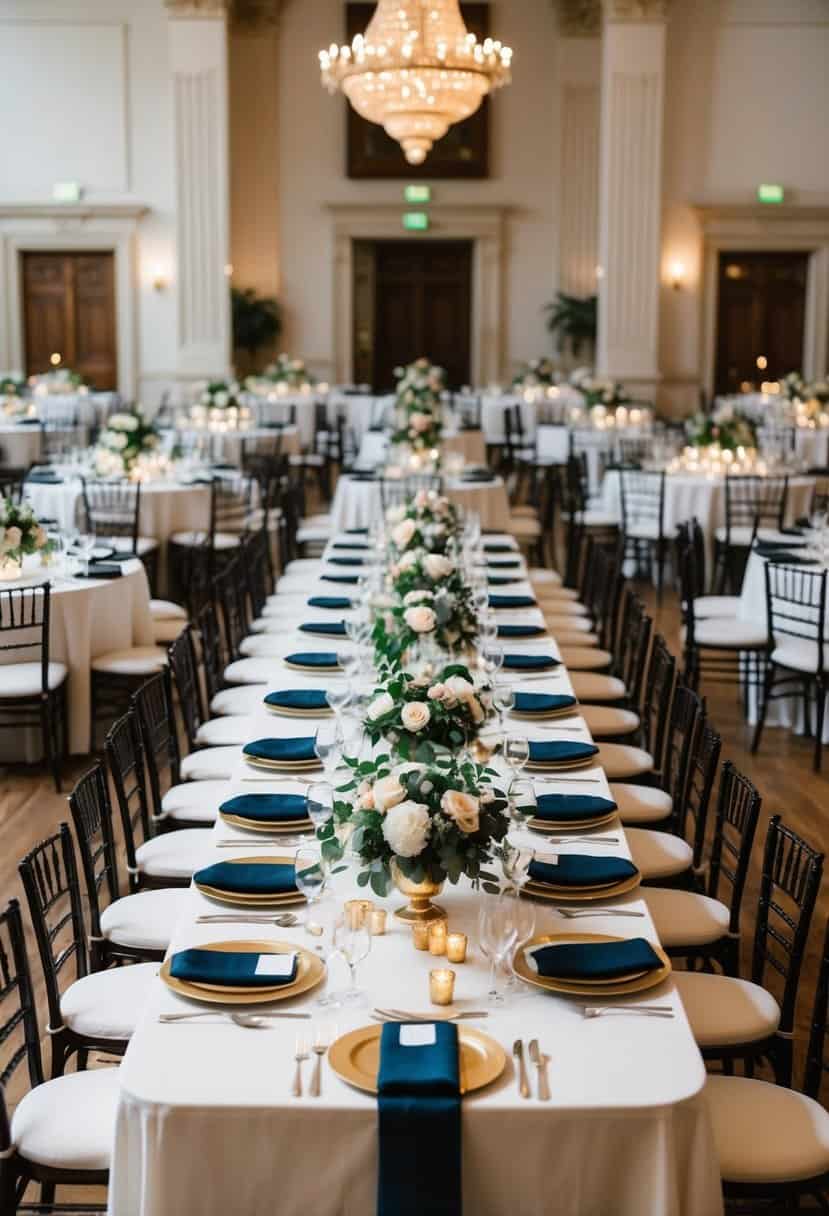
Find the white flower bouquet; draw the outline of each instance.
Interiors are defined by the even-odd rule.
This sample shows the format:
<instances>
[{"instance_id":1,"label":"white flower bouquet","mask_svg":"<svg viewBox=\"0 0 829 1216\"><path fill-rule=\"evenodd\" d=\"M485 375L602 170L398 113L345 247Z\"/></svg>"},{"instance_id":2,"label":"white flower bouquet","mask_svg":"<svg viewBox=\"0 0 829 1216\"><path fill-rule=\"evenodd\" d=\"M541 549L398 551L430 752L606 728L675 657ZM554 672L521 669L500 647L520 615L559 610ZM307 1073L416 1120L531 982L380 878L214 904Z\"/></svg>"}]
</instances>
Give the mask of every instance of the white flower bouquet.
<instances>
[{"instance_id":1,"label":"white flower bouquet","mask_svg":"<svg viewBox=\"0 0 829 1216\"><path fill-rule=\"evenodd\" d=\"M418 673L396 672L377 688L366 709L363 727L373 744L384 738L399 757L432 763L441 749L454 753L471 742L492 712L492 694L489 687L476 687L469 670L464 664L448 664L435 673L428 664Z\"/></svg>"},{"instance_id":2,"label":"white flower bouquet","mask_svg":"<svg viewBox=\"0 0 829 1216\"><path fill-rule=\"evenodd\" d=\"M155 427L147 421L140 407L136 406L131 410L110 415L98 438L95 454L95 470L102 477L121 477L129 474L141 454L153 451L157 448L159 441L158 433Z\"/></svg>"},{"instance_id":3,"label":"white flower bouquet","mask_svg":"<svg viewBox=\"0 0 829 1216\"><path fill-rule=\"evenodd\" d=\"M721 449L734 451L738 448L752 449L757 447L757 430L755 422L730 403L726 402L716 408L709 414L698 413L685 424L690 444L703 448L717 443Z\"/></svg>"},{"instance_id":4,"label":"white flower bouquet","mask_svg":"<svg viewBox=\"0 0 829 1216\"><path fill-rule=\"evenodd\" d=\"M300 389L313 384L313 380L308 371L305 363L302 359L294 358L283 352L279 354L275 362L266 367L262 379L271 384L278 384L294 389Z\"/></svg>"},{"instance_id":5,"label":"white flower bouquet","mask_svg":"<svg viewBox=\"0 0 829 1216\"><path fill-rule=\"evenodd\" d=\"M445 386L445 373L443 369L430 363L427 359L421 358L406 366L396 368L394 373L396 378L395 428L391 443L398 445L406 445L416 452L439 448L443 428L441 394Z\"/></svg>"},{"instance_id":6,"label":"white flower bouquet","mask_svg":"<svg viewBox=\"0 0 829 1216\"><path fill-rule=\"evenodd\" d=\"M519 390L523 390L550 386L554 384L555 368L552 360L546 357L533 359L521 366L512 381L512 388Z\"/></svg>"},{"instance_id":7,"label":"white flower bouquet","mask_svg":"<svg viewBox=\"0 0 829 1216\"><path fill-rule=\"evenodd\" d=\"M238 396L241 390L238 382L219 379L207 383L201 392L199 398L199 403L207 409L223 410L237 408L239 404Z\"/></svg>"},{"instance_id":8,"label":"white flower bouquet","mask_svg":"<svg viewBox=\"0 0 829 1216\"><path fill-rule=\"evenodd\" d=\"M408 503L390 507L386 513L386 523L389 529L389 546L392 558L400 562L407 551L417 549L439 554L445 553L450 541L456 537L460 530L460 517L457 507L449 499L433 490L420 490Z\"/></svg>"},{"instance_id":9,"label":"white flower bouquet","mask_svg":"<svg viewBox=\"0 0 829 1216\"><path fill-rule=\"evenodd\" d=\"M24 557L39 552L44 560L51 552L53 547L44 528L39 523L30 504L25 502L18 504L0 496L0 566L20 565Z\"/></svg>"}]
</instances>

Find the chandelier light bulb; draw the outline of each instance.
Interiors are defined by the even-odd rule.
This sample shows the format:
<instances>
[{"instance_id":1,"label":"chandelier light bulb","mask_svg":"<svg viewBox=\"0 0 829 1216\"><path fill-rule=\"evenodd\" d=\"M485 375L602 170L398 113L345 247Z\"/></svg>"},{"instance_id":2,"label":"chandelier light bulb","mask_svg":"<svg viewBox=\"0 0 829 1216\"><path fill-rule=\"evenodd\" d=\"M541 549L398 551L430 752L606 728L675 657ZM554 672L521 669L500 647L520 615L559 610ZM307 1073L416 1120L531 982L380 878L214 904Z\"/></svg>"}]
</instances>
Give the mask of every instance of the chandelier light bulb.
<instances>
[{"instance_id":1,"label":"chandelier light bulb","mask_svg":"<svg viewBox=\"0 0 829 1216\"><path fill-rule=\"evenodd\" d=\"M466 29L456 0L379 0L365 33L356 35L350 46L334 44L319 53L322 82L332 93L341 90L361 117L384 127L389 136L400 143L408 163L416 165L423 163L434 143L453 125L474 114L487 94L511 81L512 50L496 39L486 38L482 43Z\"/></svg>"}]
</instances>

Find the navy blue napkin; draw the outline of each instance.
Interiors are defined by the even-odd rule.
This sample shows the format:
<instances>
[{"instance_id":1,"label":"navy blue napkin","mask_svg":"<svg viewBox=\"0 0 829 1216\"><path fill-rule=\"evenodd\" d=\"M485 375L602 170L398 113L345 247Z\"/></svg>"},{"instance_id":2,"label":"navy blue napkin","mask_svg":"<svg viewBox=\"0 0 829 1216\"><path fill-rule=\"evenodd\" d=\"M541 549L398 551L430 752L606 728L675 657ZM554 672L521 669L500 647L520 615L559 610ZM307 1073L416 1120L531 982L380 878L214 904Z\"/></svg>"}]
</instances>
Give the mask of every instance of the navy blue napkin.
<instances>
[{"instance_id":1,"label":"navy blue napkin","mask_svg":"<svg viewBox=\"0 0 829 1216\"><path fill-rule=\"evenodd\" d=\"M296 652L285 657L285 662L293 664L297 666L327 670L339 669L337 654L333 652Z\"/></svg>"},{"instance_id":2,"label":"navy blue napkin","mask_svg":"<svg viewBox=\"0 0 829 1216\"><path fill-rule=\"evenodd\" d=\"M514 569L520 567L521 563L520 559L515 559L513 560L500 560L488 561L486 564L493 569Z\"/></svg>"},{"instance_id":3,"label":"navy blue napkin","mask_svg":"<svg viewBox=\"0 0 829 1216\"><path fill-rule=\"evenodd\" d=\"M328 564L332 564L342 566L361 566L364 564L362 558L355 557L333 556L326 559Z\"/></svg>"},{"instance_id":4,"label":"navy blue napkin","mask_svg":"<svg viewBox=\"0 0 829 1216\"><path fill-rule=\"evenodd\" d=\"M593 795L567 794L550 793L537 796L536 818L556 822L579 821L592 817L600 818L616 809L617 804L612 800Z\"/></svg>"},{"instance_id":5,"label":"navy blue napkin","mask_svg":"<svg viewBox=\"0 0 829 1216\"><path fill-rule=\"evenodd\" d=\"M537 966L539 975L565 979L620 979L633 973L657 970L664 964L645 938L634 938L626 941L552 944L532 950L532 956Z\"/></svg>"},{"instance_id":6,"label":"navy blue napkin","mask_svg":"<svg viewBox=\"0 0 829 1216\"><path fill-rule=\"evenodd\" d=\"M531 608L537 606L537 602L534 597L527 595L510 595L497 594L489 596L489 607L493 609L512 608L518 609L523 608Z\"/></svg>"},{"instance_id":7,"label":"navy blue napkin","mask_svg":"<svg viewBox=\"0 0 829 1216\"><path fill-rule=\"evenodd\" d=\"M91 560L92 564L96 564L109 561L114 562L123 562L135 559L137 556L136 552L125 550L114 550L105 556L97 557L93 556Z\"/></svg>"},{"instance_id":8,"label":"navy blue napkin","mask_svg":"<svg viewBox=\"0 0 829 1216\"><path fill-rule=\"evenodd\" d=\"M550 670L554 669L561 665L561 661L549 655L507 654L504 657L503 668L512 670L530 672Z\"/></svg>"},{"instance_id":9,"label":"navy blue napkin","mask_svg":"<svg viewBox=\"0 0 829 1216\"><path fill-rule=\"evenodd\" d=\"M506 638L531 638L546 635L548 631L544 626L525 624L503 624L498 626L498 636Z\"/></svg>"},{"instance_id":10,"label":"navy blue napkin","mask_svg":"<svg viewBox=\"0 0 829 1216\"><path fill-rule=\"evenodd\" d=\"M345 623L342 620L338 622L311 622L305 623L299 626L299 631L312 634L331 636L346 637L346 631Z\"/></svg>"},{"instance_id":11,"label":"navy blue napkin","mask_svg":"<svg viewBox=\"0 0 829 1216\"><path fill-rule=\"evenodd\" d=\"M506 586L516 581L515 576L488 576L487 581L489 586Z\"/></svg>"},{"instance_id":12,"label":"navy blue napkin","mask_svg":"<svg viewBox=\"0 0 829 1216\"><path fill-rule=\"evenodd\" d=\"M368 535L368 527L358 527L354 528L345 529L345 533L348 535Z\"/></svg>"},{"instance_id":13,"label":"navy blue napkin","mask_svg":"<svg viewBox=\"0 0 829 1216\"><path fill-rule=\"evenodd\" d=\"M377 1216L461 1216L461 1119L459 1050L457 1026L444 1022L435 1022L435 1043L427 1046L400 1046L399 1037L405 1024L389 1022L382 1026L378 1080L379 1151Z\"/></svg>"},{"instance_id":14,"label":"navy blue napkin","mask_svg":"<svg viewBox=\"0 0 829 1216\"><path fill-rule=\"evenodd\" d=\"M496 476L492 472L481 470L467 470L462 473L460 478L461 482L466 483L486 484L494 481Z\"/></svg>"},{"instance_id":15,"label":"navy blue napkin","mask_svg":"<svg viewBox=\"0 0 829 1216\"><path fill-rule=\"evenodd\" d=\"M807 542L804 540L799 540L792 538L784 541L762 540L758 539L756 542L756 548L758 553L773 553L781 551L787 551L805 547ZM801 536L798 532L797 536Z\"/></svg>"},{"instance_id":16,"label":"navy blue napkin","mask_svg":"<svg viewBox=\"0 0 829 1216\"><path fill-rule=\"evenodd\" d=\"M316 759L314 736L293 738L265 738L254 741L244 746L243 754L254 758L272 761L308 761Z\"/></svg>"},{"instance_id":17,"label":"navy blue napkin","mask_svg":"<svg viewBox=\"0 0 829 1216\"><path fill-rule=\"evenodd\" d=\"M320 576L320 580L343 585L357 585L359 581L359 576L343 575L336 575L324 574Z\"/></svg>"},{"instance_id":18,"label":"navy blue napkin","mask_svg":"<svg viewBox=\"0 0 829 1216\"><path fill-rule=\"evenodd\" d=\"M351 542L334 542L332 546L334 549L343 550L341 549L348 550L367 551L370 547L367 543Z\"/></svg>"},{"instance_id":19,"label":"navy blue napkin","mask_svg":"<svg viewBox=\"0 0 829 1216\"><path fill-rule=\"evenodd\" d=\"M224 861L213 864L195 872L193 877L197 884L232 893L269 895L285 894L296 890L295 875L295 868L293 864L274 863L236 863L229 861Z\"/></svg>"},{"instance_id":20,"label":"navy blue napkin","mask_svg":"<svg viewBox=\"0 0 829 1216\"><path fill-rule=\"evenodd\" d=\"M257 822L271 822L276 823L302 821L308 819L307 802L304 795L280 793L239 794L223 802L219 808L220 812L237 816Z\"/></svg>"},{"instance_id":21,"label":"navy blue napkin","mask_svg":"<svg viewBox=\"0 0 829 1216\"><path fill-rule=\"evenodd\" d=\"M352 606L352 599L342 596L311 596L307 602L308 606L331 610L349 610Z\"/></svg>"},{"instance_id":22,"label":"navy blue napkin","mask_svg":"<svg viewBox=\"0 0 829 1216\"><path fill-rule=\"evenodd\" d=\"M575 696L567 694L553 694L526 692L515 692L515 698L514 711L526 714L543 714L572 707L578 703Z\"/></svg>"},{"instance_id":23,"label":"navy blue napkin","mask_svg":"<svg viewBox=\"0 0 829 1216\"><path fill-rule=\"evenodd\" d=\"M807 557L797 553L776 551L774 554L763 555L767 560L773 564L780 564L792 566L809 565L817 565L817 559L813 556Z\"/></svg>"},{"instance_id":24,"label":"navy blue napkin","mask_svg":"<svg viewBox=\"0 0 829 1216\"><path fill-rule=\"evenodd\" d=\"M28 482L34 482L40 484L62 484L64 479L51 470L40 471L36 469L29 472L24 480Z\"/></svg>"},{"instance_id":25,"label":"navy blue napkin","mask_svg":"<svg viewBox=\"0 0 829 1216\"><path fill-rule=\"evenodd\" d=\"M555 764L586 759L596 755L599 751L598 745L574 740L530 740L529 745L529 762L539 764Z\"/></svg>"},{"instance_id":26,"label":"navy blue napkin","mask_svg":"<svg viewBox=\"0 0 829 1216\"><path fill-rule=\"evenodd\" d=\"M191 948L175 953L170 960L170 974L176 979L187 982L233 986L270 988L293 982L296 977L297 959L295 954L291 973L285 976L257 975L256 970L261 955L257 953L220 951Z\"/></svg>"},{"instance_id":27,"label":"navy blue napkin","mask_svg":"<svg viewBox=\"0 0 829 1216\"><path fill-rule=\"evenodd\" d=\"M485 553L508 553L515 552L515 546L508 543L498 542L484 542L482 547Z\"/></svg>"},{"instance_id":28,"label":"navy blue napkin","mask_svg":"<svg viewBox=\"0 0 829 1216\"><path fill-rule=\"evenodd\" d=\"M599 857L583 854L565 854L561 853L557 865L537 860L531 861L528 870L528 877L534 881L561 887L583 887L603 885L611 886L636 875L638 871L635 865L627 859L619 857Z\"/></svg>"},{"instance_id":29,"label":"navy blue napkin","mask_svg":"<svg viewBox=\"0 0 829 1216\"><path fill-rule=\"evenodd\" d=\"M318 689L289 689L270 692L265 696L264 701L267 705L283 708L306 710L326 710L330 708L326 699L325 691Z\"/></svg>"},{"instance_id":30,"label":"navy blue napkin","mask_svg":"<svg viewBox=\"0 0 829 1216\"><path fill-rule=\"evenodd\" d=\"M88 572L80 572L72 576L77 578L102 579L110 579L122 577L121 565L100 561L96 563L90 563ZM182 622L182 626L186 625L186 622Z\"/></svg>"}]
</instances>

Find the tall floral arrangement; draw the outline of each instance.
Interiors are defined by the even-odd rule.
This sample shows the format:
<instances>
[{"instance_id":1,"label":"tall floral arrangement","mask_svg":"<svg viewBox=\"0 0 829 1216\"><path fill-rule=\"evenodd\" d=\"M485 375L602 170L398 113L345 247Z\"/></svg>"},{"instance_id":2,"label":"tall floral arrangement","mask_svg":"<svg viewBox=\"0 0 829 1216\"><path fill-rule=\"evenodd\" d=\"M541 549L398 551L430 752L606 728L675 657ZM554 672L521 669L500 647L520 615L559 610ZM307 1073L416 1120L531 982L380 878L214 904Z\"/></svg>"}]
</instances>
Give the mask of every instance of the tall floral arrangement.
<instances>
[{"instance_id":1,"label":"tall floral arrangement","mask_svg":"<svg viewBox=\"0 0 829 1216\"><path fill-rule=\"evenodd\" d=\"M407 503L391 507L386 511L386 522L388 526L389 550L393 560L398 560L407 550L422 549L430 553L443 554L458 535L460 527L460 517L457 507L445 496L433 490L429 491L421 490Z\"/></svg>"},{"instance_id":2,"label":"tall floral arrangement","mask_svg":"<svg viewBox=\"0 0 829 1216\"><path fill-rule=\"evenodd\" d=\"M217 379L207 383L199 394L199 404L208 409L226 410L239 407L238 397L241 390L238 382L234 380Z\"/></svg>"},{"instance_id":3,"label":"tall floral arrangement","mask_svg":"<svg viewBox=\"0 0 829 1216\"><path fill-rule=\"evenodd\" d=\"M88 386L85 381L82 374L66 367L61 367L49 372L38 375L34 375L29 378L29 383L38 395L63 395L88 391Z\"/></svg>"},{"instance_id":4,"label":"tall floral arrangement","mask_svg":"<svg viewBox=\"0 0 829 1216\"><path fill-rule=\"evenodd\" d=\"M792 371L778 382L781 397L788 401L797 401L804 402L817 401L819 405L825 405L829 400L829 384L826 380L810 382L805 380L800 372Z\"/></svg>"},{"instance_id":5,"label":"tall floral arrangement","mask_svg":"<svg viewBox=\"0 0 829 1216\"><path fill-rule=\"evenodd\" d=\"M0 568L21 564L24 557L39 552L44 558L52 551L52 544L48 539L46 531L38 521L30 504L26 503L14 503L12 500L0 497Z\"/></svg>"},{"instance_id":6,"label":"tall floral arrangement","mask_svg":"<svg viewBox=\"0 0 829 1216\"><path fill-rule=\"evenodd\" d=\"M546 357L531 360L521 365L512 381L512 388L519 390L527 390L541 387L545 388L553 385L556 370L552 360Z\"/></svg>"},{"instance_id":7,"label":"tall floral arrangement","mask_svg":"<svg viewBox=\"0 0 829 1216\"><path fill-rule=\"evenodd\" d=\"M493 701L490 686L476 685L468 666L458 663L435 667L427 663L418 672L396 671L376 688L365 712L364 730L374 745L384 739L399 757L432 763L441 748L446 753L455 753L472 741L491 714Z\"/></svg>"},{"instance_id":8,"label":"tall floral arrangement","mask_svg":"<svg viewBox=\"0 0 829 1216\"><path fill-rule=\"evenodd\" d=\"M141 455L154 451L158 447L159 439L157 430L145 417L140 407L136 406L132 410L115 413L109 417L99 436L95 454L95 467L98 474L105 477L117 477L129 475Z\"/></svg>"},{"instance_id":9,"label":"tall floral arrangement","mask_svg":"<svg viewBox=\"0 0 829 1216\"><path fill-rule=\"evenodd\" d=\"M427 358L419 358L408 366L395 368L396 388L396 397L394 410L395 424L392 440L393 444L406 445L417 453L439 448L442 432L442 417L441 394L445 386L445 373L443 369L430 363Z\"/></svg>"},{"instance_id":10,"label":"tall floral arrangement","mask_svg":"<svg viewBox=\"0 0 829 1216\"><path fill-rule=\"evenodd\" d=\"M580 369L571 375L570 383L582 393L587 407L603 406L609 408L629 404L631 399L624 387L621 383L611 379L599 378L594 377L588 369Z\"/></svg>"},{"instance_id":11,"label":"tall floral arrangement","mask_svg":"<svg viewBox=\"0 0 829 1216\"><path fill-rule=\"evenodd\" d=\"M265 368L262 379L271 384L281 385L289 389L301 389L311 386L314 382L303 359L294 358L283 352L279 354L276 360Z\"/></svg>"},{"instance_id":12,"label":"tall floral arrangement","mask_svg":"<svg viewBox=\"0 0 829 1216\"><path fill-rule=\"evenodd\" d=\"M733 451L740 447L748 449L757 447L757 429L754 421L730 402L723 402L709 414L698 413L686 423L686 429L690 443L695 446L707 446L718 444L722 449Z\"/></svg>"}]
</instances>

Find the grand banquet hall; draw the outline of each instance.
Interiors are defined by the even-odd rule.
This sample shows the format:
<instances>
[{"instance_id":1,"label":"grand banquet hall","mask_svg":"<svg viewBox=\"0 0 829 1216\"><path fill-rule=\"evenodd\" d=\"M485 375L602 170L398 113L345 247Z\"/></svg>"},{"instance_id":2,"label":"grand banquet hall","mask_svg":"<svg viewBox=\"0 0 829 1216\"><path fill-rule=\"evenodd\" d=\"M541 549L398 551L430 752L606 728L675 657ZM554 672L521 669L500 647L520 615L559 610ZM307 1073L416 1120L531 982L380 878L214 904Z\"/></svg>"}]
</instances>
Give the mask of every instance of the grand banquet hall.
<instances>
[{"instance_id":1,"label":"grand banquet hall","mask_svg":"<svg viewBox=\"0 0 829 1216\"><path fill-rule=\"evenodd\" d=\"M829 147L828 0L3 0L0 6L0 584L0 1216L32 1212L148 1216L708 1216L828 1211L829 889L823 875L829 801Z\"/></svg>"}]
</instances>

